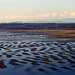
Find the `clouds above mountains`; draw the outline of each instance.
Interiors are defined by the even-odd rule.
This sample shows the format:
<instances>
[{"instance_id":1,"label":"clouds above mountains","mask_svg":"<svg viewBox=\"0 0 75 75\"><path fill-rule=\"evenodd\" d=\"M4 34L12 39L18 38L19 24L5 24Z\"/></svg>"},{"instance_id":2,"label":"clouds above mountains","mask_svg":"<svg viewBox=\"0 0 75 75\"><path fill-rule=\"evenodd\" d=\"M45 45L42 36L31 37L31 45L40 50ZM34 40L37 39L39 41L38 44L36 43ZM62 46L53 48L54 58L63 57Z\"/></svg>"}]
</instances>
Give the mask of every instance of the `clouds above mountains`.
<instances>
[{"instance_id":1,"label":"clouds above mountains","mask_svg":"<svg viewBox=\"0 0 75 75\"><path fill-rule=\"evenodd\" d=\"M75 12L71 12L71 13L66 12L59 14L54 12L52 13L47 13L35 15L36 16L31 15L27 16L23 16L11 15L9 17L9 15L2 18L9 19L15 19L16 17L16 19L20 18L22 19L33 18L31 19L36 18L52 18L53 16L53 18L58 16L61 17L66 18L64 17L75 18ZM0 18L1 18L1 17L0 16Z\"/></svg>"},{"instance_id":2,"label":"clouds above mountains","mask_svg":"<svg viewBox=\"0 0 75 75\"><path fill-rule=\"evenodd\" d=\"M46 20L51 21L53 19L54 20L58 19L61 20L59 19L71 18L75 18L75 12L70 12L70 13L66 11L62 13L51 12L53 13L44 13L32 15L25 16L27 15L22 16L20 15L21 16L17 15L12 15L4 16L0 16L0 20L3 20L7 22L14 21L36 21L40 20L38 21L43 20L48 21Z\"/></svg>"},{"instance_id":3,"label":"clouds above mountains","mask_svg":"<svg viewBox=\"0 0 75 75\"><path fill-rule=\"evenodd\" d=\"M30 15L28 16L18 16L14 15L10 16L5 16L4 18L8 19L21 18L25 18L23 19L30 18L46 18L51 16L49 15L55 16L55 14L53 13L46 13L44 14L39 14L35 16Z\"/></svg>"},{"instance_id":4,"label":"clouds above mountains","mask_svg":"<svg viewBox=\"0 0 75 75\"><path fill-rule=\"evenodd\" d=\"M63 14L60 14L60 17L64 17L68 15L68 12L64 12Z\"/></svg>"},{"instance_id":5,"label":"clouds above mountains","mask_svg":"<svg viewBox=\"0 0 75 75\"><path fill-rule=\"evenodd\" d=\"M39 20L39 21L43 20L48 21L53 20L57 19L56 20L60 19L58 20L62 19L67 18L75 18L75 7L74 9L75 5L75 0L0 0L0 22L17 21L15 20L26 21L33 21L37 20L35 21Z\"/></svg>"}]
</instances>

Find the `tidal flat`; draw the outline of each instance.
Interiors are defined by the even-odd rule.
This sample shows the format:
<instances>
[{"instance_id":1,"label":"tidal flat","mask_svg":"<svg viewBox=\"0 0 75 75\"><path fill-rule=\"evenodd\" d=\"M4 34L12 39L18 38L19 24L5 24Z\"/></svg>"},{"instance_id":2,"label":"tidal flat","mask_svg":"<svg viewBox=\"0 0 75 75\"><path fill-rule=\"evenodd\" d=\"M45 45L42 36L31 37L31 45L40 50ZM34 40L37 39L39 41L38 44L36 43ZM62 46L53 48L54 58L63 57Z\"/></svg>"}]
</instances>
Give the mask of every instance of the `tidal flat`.
<instances>
[{"instance_id":1,"label":"tidal flat","mask_svg":"<svg viewBox=\"0 0 75 75\"><path fill-rule=\"evenodd\" d=\"M75 38L59 37L55 38L57 37L49 37L51 36L44 33L37 33L36 31L36 35L34 32L18 33L5 32L1 32L0 35L0 75L42 75L40 74L47 75L66 75L66 74L70 75L74 75L75 73Z\"/></svg>"}]
</instances>

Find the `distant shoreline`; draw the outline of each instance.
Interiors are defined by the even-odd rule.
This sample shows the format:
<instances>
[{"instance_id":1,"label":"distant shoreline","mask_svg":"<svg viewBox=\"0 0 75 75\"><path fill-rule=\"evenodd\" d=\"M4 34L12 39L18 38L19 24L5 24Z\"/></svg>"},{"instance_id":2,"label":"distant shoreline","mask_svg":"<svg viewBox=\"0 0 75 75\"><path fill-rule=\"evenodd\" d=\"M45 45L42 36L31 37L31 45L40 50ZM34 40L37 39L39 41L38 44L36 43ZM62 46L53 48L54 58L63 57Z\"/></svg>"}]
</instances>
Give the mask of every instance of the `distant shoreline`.
<instances>
[{"instance_id":1,"label":"distant shoreline","mask_svg":"<svg viewBox=\"0 0 75 75\"><path fill-rule=\"evenodd\" d=\"M8 30L8 32L15 33L25 33L31 35L49 35L52 39L52 37L59 38L75 38L75 30ZM4 31L6 31L5 29Z\"/></svg>"},{"instance_id":2,"label":"distant shoreline","mask_svg":"<svg viewBox=\"0 0 75 75\"><path fill-rule=\"evenodd\" d=\"M75 23L3 23L1 24L0 25L0 30L75 30Z\"/></svg>"}]
</instances>

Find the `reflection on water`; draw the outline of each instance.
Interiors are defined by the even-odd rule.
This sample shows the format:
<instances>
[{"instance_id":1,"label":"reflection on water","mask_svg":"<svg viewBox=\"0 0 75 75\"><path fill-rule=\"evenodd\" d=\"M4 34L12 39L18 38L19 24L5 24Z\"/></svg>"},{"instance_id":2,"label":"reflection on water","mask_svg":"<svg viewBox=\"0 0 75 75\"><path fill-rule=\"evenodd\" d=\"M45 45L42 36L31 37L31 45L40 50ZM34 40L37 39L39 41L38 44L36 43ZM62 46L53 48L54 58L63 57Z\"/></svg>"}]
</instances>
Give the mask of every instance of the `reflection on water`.
<instances>
[{"instance_id":1,"label":"reflection on water","mask_svg":"<svg viewBox=\"0 0 75 75\"><path fill-rule=\"evenodd\" d=\"M55 37L51 38L50 35L42 35L36 34L38 35L34 34L36 35L32 34L24 33L12 33L8 32L10 33L6 32L4 33L0 33L0 41L23 41L28 42L41 41L75 41L75 38L53 38Z\"/></svg>"},{"instance_id":2,"label":"reflection on water","mask_svg":"<svg viewBox=\"0 0 75 75\"><path fill-rule=\"evenodd\" d=\"M8 36L6 37L6 41L4 38L4 41L0 41L0 74L3 75L42 75L40 74L47 75L66 75L66 74L70 75L74 75L75 71L75 42L70 41L66 41L69 39L65 39L63 42L63 38L58 39L54 38L56 40L50 40L52 39L44 36L40 36L36 37L35 38L33 36L29 35L27 37L26 40L24 36L24 39L22 38L19 38L24 40L17 40L17 41L14 39L10 41L7 40ZM60 40L62 41L57 41ZM34 38L30 38L32 37ZM29 39L28 37L29 36ZM28 38L28 41L27 39Z\"/></svg>"}]
</instances>

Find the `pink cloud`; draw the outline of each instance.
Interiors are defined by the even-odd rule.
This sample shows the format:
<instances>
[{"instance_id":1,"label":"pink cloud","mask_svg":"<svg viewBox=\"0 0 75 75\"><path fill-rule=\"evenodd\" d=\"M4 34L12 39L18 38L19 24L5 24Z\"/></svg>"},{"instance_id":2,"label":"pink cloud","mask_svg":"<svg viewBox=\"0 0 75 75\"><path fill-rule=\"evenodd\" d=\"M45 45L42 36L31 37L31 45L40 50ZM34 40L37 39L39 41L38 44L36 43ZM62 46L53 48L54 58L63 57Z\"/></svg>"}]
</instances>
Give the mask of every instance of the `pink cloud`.
<instances>
[{"instance_id":1,"label":"pink cloud","mask_svg":"<svg viewBox=\"0 0 75 75\"><path fill-rule=\"evenodd\" d=\"M40 14L34 17L37 17L35 18L45 17L49 17L50 15L50 13L46 13L48 14Z\"/></svg>"},{"instance_id":2,"label":"pink cloud","mask_svg":"<svg viewBox=\"0 0 75 75\"><path fill-rule=\"evenodd\" d=\"M24 18L21 16L16 16L12 15L14 16L5 16L6 19L13 19L20 18Z\"/></svg>"},{"instance_id":3,"label":"pink cloud","mask_svg":"<svg viewBox=\"0 0 75 75\"><path fill-rule=\"evenodd\" d=\"M26 16L29 18L34 18L34 16Z\"/></svg>"},{"instance_id":4,"label":"pink cloud","mask_svg":"<svg viewBox=\"0 0 75 75\"><path fill-rule=\"evenodd\" d=\"M51 12L52 16L57 16L57 13L52 13Z\"/></svg>"},{"instance_id":5,"label":"pink cloud","mask_svg":"<svg viewBox=\"0 0 75 75\"><path fill-rule=\"evenodd\" d=\"M71 12L73 13L70 13L70 17L74 18L75 16L75 12Z\"/></svg>"},{"instance_id":6,"label":"pink cloud","mask_svg":"<svg viewBox=\"0 0 75 75\"><path fill-rule=\"evenodd\" d=\"M64 14L60 14L60 17L64 17L67 16L68 12L64 12Z\"/></svg>"}]
</instances>

